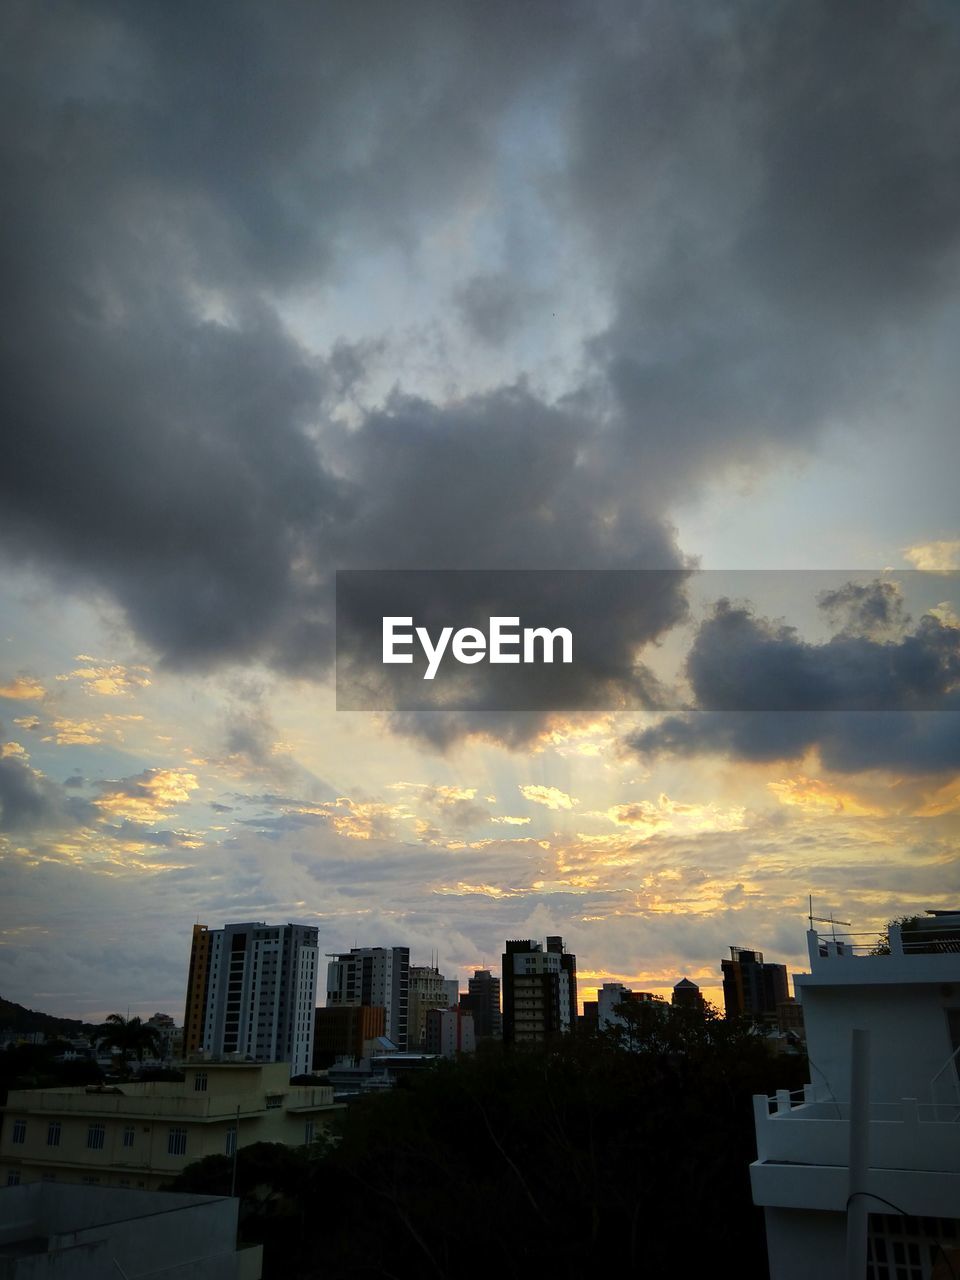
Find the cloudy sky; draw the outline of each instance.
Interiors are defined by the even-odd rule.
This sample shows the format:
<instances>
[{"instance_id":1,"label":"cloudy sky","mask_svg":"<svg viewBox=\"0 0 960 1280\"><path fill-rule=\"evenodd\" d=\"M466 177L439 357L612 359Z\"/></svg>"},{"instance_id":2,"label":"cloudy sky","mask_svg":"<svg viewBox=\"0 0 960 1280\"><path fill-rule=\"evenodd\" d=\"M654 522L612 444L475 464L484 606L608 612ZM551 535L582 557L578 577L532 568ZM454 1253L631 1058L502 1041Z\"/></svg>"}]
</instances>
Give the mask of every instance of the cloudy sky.
<instances>
[{"instance_id":1,"label":"cloudy sky","mask_svg":"<svg viewBox=\"0 0 960 1280\"><path fill-rule=\"evenodd\" d=\"M3 13L0 559L0 993L55 1014L182 1012L191 924L254 919L316 923L323 950L402 943L453 975L498 962L504 938L561 934L578 957L583 992L614 978L661 993L686 973L716 998L721 955L735 943L800 968L807 897L868 933L893 915L960 900L960 637L957 404L960 399L960 14L947 2L473 2L167 4L12 0ZM638 659L679 654L686 699L662 712L499 714L337 712L332 684L335 569L694 569L764 573L704 576L637 632Z\"/></svg>"}]
</instances>

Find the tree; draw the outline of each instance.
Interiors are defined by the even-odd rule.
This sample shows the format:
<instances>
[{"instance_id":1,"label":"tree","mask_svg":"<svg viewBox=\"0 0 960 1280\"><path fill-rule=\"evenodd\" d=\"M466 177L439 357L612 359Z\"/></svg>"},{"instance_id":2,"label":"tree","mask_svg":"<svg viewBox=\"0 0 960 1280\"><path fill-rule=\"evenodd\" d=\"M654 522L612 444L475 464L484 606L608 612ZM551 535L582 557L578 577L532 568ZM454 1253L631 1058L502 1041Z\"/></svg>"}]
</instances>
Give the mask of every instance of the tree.
<instances>
[{"instance_id":1,"label":"tree","mask_svg":"<svg viewBox=\"0 0 960 1280\"><path fill-rule=\"evenodd\" d=\"M119 1014L112 1014L107 1017L106 1022L97 1035L97 1042L100 1047L112 1049L123 1061L134 1056L140 1064L148 1053L157 1058L162 1052L162 1039L157 1028L144 1023L140 1017L127 1018Z\"/></svg>"},{"instance_id":2,"label":"tree","mask_svg":"<svg viewBox=\"0 0 960 1280\"><path fill-rule=\"evenodd\" d=\"M941 924L935 917L914 915L903 915L890 920L868 954L875 955L890 955L889 933L892 926L899 926L905 948L913 952L955 952L960 950L960 932L955 925L947 923Z\"/></svg>"}]
</instances>

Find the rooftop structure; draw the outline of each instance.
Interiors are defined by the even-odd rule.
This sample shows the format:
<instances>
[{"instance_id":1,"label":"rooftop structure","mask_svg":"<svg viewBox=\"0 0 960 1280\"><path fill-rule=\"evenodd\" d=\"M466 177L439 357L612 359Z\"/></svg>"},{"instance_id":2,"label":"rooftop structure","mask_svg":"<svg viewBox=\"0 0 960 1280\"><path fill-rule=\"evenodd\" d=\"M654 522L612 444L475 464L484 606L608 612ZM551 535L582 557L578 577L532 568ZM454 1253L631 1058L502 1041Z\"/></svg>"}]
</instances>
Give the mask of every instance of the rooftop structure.
<instances>
[{"instance_id":1,"label":"rooftop structure","mask_svg":"<svg viewBox=\"0 0 960 1280\"><path fill-rule=\"evenodd\" d=\"M5 1280L36 1280L40 1276L69 1280L97 1280L108 1276L164 1280L260 1280L263 1246L236 1247L239 1201L235 1198L106 1189L101 1187L36 1183L0 1189L0 1279Z\"/></svg>"},{"instance_id":2,"label":"rooftop structure","mask_svg":"<svg viewBox=\"0 0 960 1280\"><path fill-rule=\"evenodd\" d=\"M758 1158L751 1168L754 1201L765 1209L771 1280L796 1280L816 1274L819 1280L841 1280L853 1274L873 1280L933 1280L940 1276L960 1273L960 912L937 912L906 927L891 926L887 954L869 954L846 937L807 935L811 972L795 976L795 988L803 1009L812 1080L798 1097L781 1090L774 1099L755 1098Z\"/></svg>"},{"instance_id":3,"label":"rooftop structure","mask_svg":"<svg viewBox=\"0 0 960 1280\"><path fill-rule=\"evenodd\" d=\"M6 1106L0 1148L0 1173L7 1184L50 1181L154 1190L166 1184L190 1164L210 1154L231 1155L236 1148L265 1140L299 1146L318 1135L335 1108L331 1087L291 1086L286 1064L218 1063L188 1064L183 1082L124 1083L121 1087L93 1086L10 1091Z\"/></svg>"}]
</instances>

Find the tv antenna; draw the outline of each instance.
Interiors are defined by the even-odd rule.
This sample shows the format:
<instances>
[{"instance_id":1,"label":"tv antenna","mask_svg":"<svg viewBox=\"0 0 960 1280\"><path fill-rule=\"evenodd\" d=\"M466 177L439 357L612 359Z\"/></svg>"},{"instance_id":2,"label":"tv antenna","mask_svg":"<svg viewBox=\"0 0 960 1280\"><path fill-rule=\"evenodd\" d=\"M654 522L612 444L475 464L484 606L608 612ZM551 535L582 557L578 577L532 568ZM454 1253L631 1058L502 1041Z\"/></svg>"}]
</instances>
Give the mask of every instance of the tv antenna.
<instances>
[{"instance_id":1,"label":"tv antenna","mask_svg":"<svg viewBox=\"0 0 960 1280\"><path fill-rule=\"evenodd\" d=\"M832 941L837 942L836 929L836 925L839 924L851 928L851 922L844 921L835 919L833 913L828 917L817 917L813 915L812 895L809 895L808 901L809 905L809 913L808 917L811 931L815 922L831 924Z\"/></svg>"}]
</instances>

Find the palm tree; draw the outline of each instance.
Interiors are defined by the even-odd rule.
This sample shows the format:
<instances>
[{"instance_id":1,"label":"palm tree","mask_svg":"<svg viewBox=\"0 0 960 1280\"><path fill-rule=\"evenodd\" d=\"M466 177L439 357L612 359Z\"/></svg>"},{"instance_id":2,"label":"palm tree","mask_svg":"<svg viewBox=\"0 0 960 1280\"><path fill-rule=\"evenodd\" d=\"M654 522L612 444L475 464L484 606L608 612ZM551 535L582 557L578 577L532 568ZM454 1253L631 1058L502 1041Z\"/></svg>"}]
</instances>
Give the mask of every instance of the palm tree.
<instances>
[{"instance_id":1,"label":"palm tree","mask_svg":"<svg viewBox=\"0 0 960 1280\"><path fill-rule=\"evenodd\" d=\"M123 1061L134 1055L141 1065L147 1052L158 1058L162 1052L162 1039L157 1028L144 1023L138 1015L128 1019L119 1014L111 1014L107 1018L97 1037L99 1046L112 1049Z\"/></svg>"}]
</instances>

